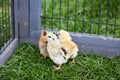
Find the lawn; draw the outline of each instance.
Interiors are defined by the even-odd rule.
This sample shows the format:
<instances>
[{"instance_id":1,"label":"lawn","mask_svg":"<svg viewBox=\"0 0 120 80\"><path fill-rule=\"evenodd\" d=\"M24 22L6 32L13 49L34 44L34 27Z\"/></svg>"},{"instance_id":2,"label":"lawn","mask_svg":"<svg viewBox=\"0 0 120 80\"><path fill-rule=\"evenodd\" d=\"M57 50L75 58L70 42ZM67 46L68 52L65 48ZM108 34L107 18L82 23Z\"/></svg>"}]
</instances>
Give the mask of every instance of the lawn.
<instances>
[{"instance_id":1,"label":"lawn","mask_svg":"<svg viewBox=\"0 0 120 80\"><path fill-rule=\"evenodd\" d=\"M119 57L112 59L107 58L99 56L94 55L90 55L82 54L80 53L76 59L76 63L74 64L72 64L69 62L63 65L61 69L59 70L55 70L53 67L53 62L48 58L49 59L45 59L40 55L38 47L32 46L34 45L26 44L20 44L8 61L0 69L0 79L3 80L85 80L89 79L96 80L119 80L120 78L120 59Z\"/></svg>"}]
</instances>

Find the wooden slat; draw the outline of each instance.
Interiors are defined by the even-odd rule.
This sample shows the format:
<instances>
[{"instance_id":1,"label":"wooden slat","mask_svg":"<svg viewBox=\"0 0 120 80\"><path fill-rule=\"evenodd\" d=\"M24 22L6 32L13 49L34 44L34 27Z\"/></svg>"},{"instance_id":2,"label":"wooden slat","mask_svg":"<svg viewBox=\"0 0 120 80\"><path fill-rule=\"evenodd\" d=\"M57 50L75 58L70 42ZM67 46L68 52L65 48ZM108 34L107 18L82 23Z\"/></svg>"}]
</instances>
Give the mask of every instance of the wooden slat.
<instances>
[{"instance_id":1,"label":"wooden slat","mask_svg":"<svg viewBox=\"0 0 120 80\"><path fill-rule=\"evenodd\" d=\"M30 35L29 30L29 0L19 0L19 13L18 11L19 15L19 33L20 31L19 35L21 38L24 37L22 38L27 37L25 38L29 37L29 33Z\"/></svg>"},{"instance_id":2,"label":"wooden slat","mask_svg":"<svg viewBox=\"0 0 120 80\"><path fill-rule=\"evenodd\" d=\"M10 57L17 46L18 44L18 39L14 39L9 45L2 53L0 56L0 67L4 64L6 60Z\"/></svg>"},{"instance_id":3,"label":"wooden slat","mask_svg":"<svg viewBox=\"0 0 120 80\"><path fill-rule=\"evenodd\" d=\"M13 23L12 26L12 27L16 28L14 29L15 31L14 30L15 34L15 37L19 38L18 37L18 0L12 0L12 5L15 5L13 6L12 7L12 11L11 9L12 16L13 16L15 17L11 19L13 20L12 23ZM13 13L13 11L14 11L14 12Z\"/></svg>"},{"instance_id":4,"label":"wooden slat","mask_svg":"<svg viewBox=\"0 0 120 80\"><path fill-rule=\"evenodd\" d=\"M41 10L40 11L41 7L40 3L41 5L40 1L42 0L30 0L30 36L33 37L35 37L40 35L35 33L39 33L37 32L39 32L40 26L41 25L40 22L41 22L40 18ZM35 36L33 35L35 34L37 35Z\"/></svg>"},{"instance_id":5,"label":"wooden slat","mask_svg":"<svg viewBox=\"0 0 120 80\"><path fill-rule=\"evenodd\" d=\"M113 57L120 56L120 39L114 38L115 39L108 37L110 38L107 37L94 35L82 34L77 34L71 33L72 38L74 42L76 42L79 47L79 50L84 53L95 54L108 57L112 58Z\"/></svg>"}]
</instances>

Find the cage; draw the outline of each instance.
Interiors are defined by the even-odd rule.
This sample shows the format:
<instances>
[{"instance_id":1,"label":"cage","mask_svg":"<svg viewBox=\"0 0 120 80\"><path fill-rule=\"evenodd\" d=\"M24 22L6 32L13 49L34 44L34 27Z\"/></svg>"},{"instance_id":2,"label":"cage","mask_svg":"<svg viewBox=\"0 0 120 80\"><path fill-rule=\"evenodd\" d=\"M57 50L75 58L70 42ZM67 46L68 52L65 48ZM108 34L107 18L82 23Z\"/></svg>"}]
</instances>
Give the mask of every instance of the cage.
<instances>
[{"instance_id":1,"label":"cage","mask_svg":"<svg viewBox=\"0 0 120 80\"><path fill-rule=\"evenodd\" d=\"M100 80L104 79L113 80L113 79L118 80L120 79L120 60L118 56L120 55L120 21L119 23L120 1L118 0L0 0L0 56L0 79L7 80L15 79L28 80L34 79L37 80L80 80L84 80L91 79ZM49 59L44 59L39 53L38 47L32 47L31 43L32 44L38 46L39 38L42 30L54 31L58 31L63 29L69 32L71 36L73 41L77 43L80 51L76 59L76 64L69 64L69 62L62 66L62 69L58 71L54 70L52 61ZM18 43L29 43L31 44L23 44L24 45L28 45L19 49ZM9 60L8 58L12 55L12 56ZM11 53L15 50L14 54ZM6 59L8 61L5 63Z\"/></svg>"},{"instance_id":2,"label":"cage","mask_svg":"<svg viewBox=\"0 0 120 80\"><path fill-rule=\"evenodd\" d=\"M119 12L119 7L120 1L118 0L112 1L114 0L108 1L110 0L103 1L105 0L88 0L90 1L84 0L0 0L1 6L0 15L0 20L1 24L0 29L0 64L3 64L9 57L17 46L18 44L23 42L38 45L39 35L40 37L40 32L44 29L51 31L57 31L61 29L63 29L69 31L73 39L77 44L80 50L81 51L87 53L93 53L99 55L110 57L114 57L119 55L120 53L120 38L119 40L120 34Z\"/></svg>"}]
</instances>

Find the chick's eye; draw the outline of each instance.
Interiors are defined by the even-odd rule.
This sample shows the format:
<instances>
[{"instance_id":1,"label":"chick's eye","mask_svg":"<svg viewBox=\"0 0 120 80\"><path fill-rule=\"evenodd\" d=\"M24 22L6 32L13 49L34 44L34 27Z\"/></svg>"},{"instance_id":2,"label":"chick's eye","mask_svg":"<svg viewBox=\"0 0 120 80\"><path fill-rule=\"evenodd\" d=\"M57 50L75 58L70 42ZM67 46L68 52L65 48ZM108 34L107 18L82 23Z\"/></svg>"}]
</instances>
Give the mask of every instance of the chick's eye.
<instances>
[{"instance_id":1,"label":"chick's eye","mask_svg":"<svg viewBox=\"0 0 120 80\"><path fill-rule=\"evenodd\" d=\"M51 38L51 36L48 36L48 38Z\"/></svg>"},{"instance_id":2,"label":"chick's eye","mask_svg":"<svg viewBox=\"0 0 120 80\"><path fill-rule=\"evenodd\" d=\"M60 33L57 34L60 35Z\"/></svg>"}]
</instances>

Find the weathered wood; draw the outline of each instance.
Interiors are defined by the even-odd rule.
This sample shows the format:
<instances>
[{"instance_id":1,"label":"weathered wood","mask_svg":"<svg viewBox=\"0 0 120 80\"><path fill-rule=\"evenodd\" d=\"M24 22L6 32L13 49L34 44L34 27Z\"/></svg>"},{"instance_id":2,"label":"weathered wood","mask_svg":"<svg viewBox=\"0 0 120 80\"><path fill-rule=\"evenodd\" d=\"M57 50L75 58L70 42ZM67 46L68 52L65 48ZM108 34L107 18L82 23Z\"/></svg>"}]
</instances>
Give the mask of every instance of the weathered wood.
<instances>
[{"instance_id":1,"label":"weathered wood","mask_svg":"<svg viewBox=\"0 0 120 80\"><path fill-rule=\"evenodd\" d=\"M33 37L39 36L40 33L38 32L40 28L41 23L40 25L41 19L40 21L41 17L40 19L41 9L40 11L41 8L40 3L41 5L40 1L42 0L30 0L30 36ZM38 34L35 35L37 36L32 35L36 33L36 30Z\"/></svg>"},{"instance_id":2,"label":"weathered wood","mask_svg":"<svg viewBox=\"0 0 120 80\"><path fill-rule=\"evenodd\" d=\"M34 38L39 37L40 37L40 29L36 30L32 29L34 30L31 30L30 35L30 37Z\"/></svg>"},{"instance_id":3,"label":"weathered wood","mask_svg":"<svg viewBox=\"0 0 120 80\"><path fill-rule=\"evenodd\" d=\"M40 15L41 11L40 13L41 5L40 7L41 2L40 1L42 0L19 0L19 13L18 11L19 17L19 29L18 27L19 31L19 34L20 38L24 38L35 37L37 36L33 36L36 32L36 30L38 34L37 35L38 37L40 33L39 32L41 19L40 21Z\"/></svg>"},{"instance_id":4,"label":"weathered wood","mask_svg":"<svg viewBox=\"0 0 120 80\"><path fill-rule=\"evenodd\" d=\"M94 35L82 34L77 34L71 33L72 38L74 42L76 42L79 47L80 51L89 54L87 53L91 54L95 54L108 57L112 58L113 57L120 56L120 39L107 37Z\"/></svg>"},{"instance_id":5,"label":"weathered wood","mask_svg":"<svg viewBox=\"0 0 120 80\"><path fill-rule=\"evenodd\" d=\"M24 37L22 38L27 37L25 38L29 37L29 33L30 35L29 31L30 33L29 27L30 29L29 25L30 27L29 22L29 17L30 19L29 15L30 11L29 13L29 0L19 0L18 5L19 3L19 13L18 11L19 15L19 35L21 38Z\"/></svg>"},{"instance_id":6,"label":"weathered wood","mask_svg":"<svg viewBox=\"0 0 120 80\"><path fill-rule=\"evenodd\" d=\"M30 0L30 27L31 31L32 29L36 30L40 29L40 12L41 14L40 9L40 0Z\"/></svg>"},{"instance_id":7,"label":"weathered wood","mask_svg":"<svg viewBox=\"0 0 120 80\"><path fill-rule=\"evenodd\" d=\"M13 0L11 0L12 4L11 2L11 9L10 7L11 11L10 9L11 13L11 17L12 29L12 37L16 36L15 35L14 31L15 31L14 25L15 26L14 13L14 4Z\"/></svg>"},{"instance_id":8,"label":"weathered wood","mask_svg":"<svg viewBox=\"0 0 120 80\"><path fill-rule=\"evenodd\" d=\"M18 39L14 39L9 45L2 53L0 56L0 67L4 64L6 60L10 57L17 46L18 44Z\"/></svg>"},{"instance_id":9,"label":"weathered wood","mask_svg":"<svg viewBox=\"0 0 120 80\"><path fill-rule=\"evenodd\" d=\"M18 0L12 0L12 3L10 4L15 5L10 7L12 8L11 12L14 17L12 19L12 27L14 27L15 32L14 30L15 34L14 32L16 38L18 38L18 13L19 15L18 8Z\"/></svg>"},{"instance_id":10,"label":"weathered wood","mask_svg":"<svg viewBox=\"0 0 120 80\"><path fill-rule=\"evenodd\" d=\"M34 38L30 37L32 38L24 38L20 39L20 43L28 43L38 46L39 37Z\"/></svg>"}]
</instances>

